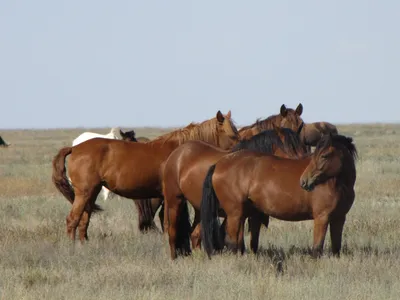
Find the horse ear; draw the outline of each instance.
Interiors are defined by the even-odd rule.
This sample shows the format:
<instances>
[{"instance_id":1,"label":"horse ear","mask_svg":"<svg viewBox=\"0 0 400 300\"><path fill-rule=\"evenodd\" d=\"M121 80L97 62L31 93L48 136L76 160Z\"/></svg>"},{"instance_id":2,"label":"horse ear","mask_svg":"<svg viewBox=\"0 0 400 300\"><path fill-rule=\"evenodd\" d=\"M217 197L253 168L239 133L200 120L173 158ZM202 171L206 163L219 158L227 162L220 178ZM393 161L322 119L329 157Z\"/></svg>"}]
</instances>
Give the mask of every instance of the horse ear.
<instances>
[{"instance_id":1,"label":"horse ear","mask_svg":"<svg viewBox=\"0 0 400 300\"><path fill-rule=\"evenodd\" d=\"M219 109L216 115L217 120L221 123L223 123L225 118L224 117L220 110Z\"/></svg>"},{"instance_id":2,"label":"horse ear","mask_svg":"<svg viewBox=\"0 0 400 300\"><path fill-rule=\"evenodd\" d=\"M230 109L226 115L227 118L231 118L231 112Z\"/></svg>"},{"instance_id":3,"label":"horse ear","mask_svg":"<svg viewBox=\"0 0 400 300\"><path fill-rule=\"evenodd\" d=\"M287 113L287 109L285 105L283 103L280 109L280 114L284 117L286 117Z\"/></svg>"},{"instance_id":4,"label":"horse ear","mask_svg":"<svg viewBox=\"0 0 400 300\"><path fill-rule=\"evenodd\" d=\"M125 135L125 134L120 128L119 132L120 130L120 134L123 138Z\"/></svg>"},{"instance_id":5,"label":"horse ear","mask_svg":"<svg viewBox=\"0 0 400 300\"><path fill-rule=\"evenodd\" d=\"M299 104L295 111L298 116L302 116L301 115L303 111L303 107L301 103L299 103Z\"/></svg>"}]
</instances>

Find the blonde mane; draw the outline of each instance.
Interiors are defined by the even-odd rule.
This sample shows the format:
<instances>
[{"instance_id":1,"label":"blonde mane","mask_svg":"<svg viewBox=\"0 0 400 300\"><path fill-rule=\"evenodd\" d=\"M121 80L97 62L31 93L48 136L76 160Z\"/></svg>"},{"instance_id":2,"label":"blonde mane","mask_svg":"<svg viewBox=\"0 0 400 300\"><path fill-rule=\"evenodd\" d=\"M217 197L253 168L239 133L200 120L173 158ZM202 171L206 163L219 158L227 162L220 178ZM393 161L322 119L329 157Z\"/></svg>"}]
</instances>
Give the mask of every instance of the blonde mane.
<instances>
[{"instance_id":1,"label":"blonde mane","mask_svg":"<svg viewBox=\"0 0 400 300\"><path fill-rule=\"evenodd\" d=\"M218 127L218 121L214 116L214 118L204 121L201 123L191 123L185 127L163 135L158 137L149 143L158 142L166 143L167 142L176 142L180 145L187 141L192 140L199 140L207 142L218 145L219 134ZM232 120L230 120L232 128L235 132L236 128L232 122Z\"/></svg>"}]
</instances>

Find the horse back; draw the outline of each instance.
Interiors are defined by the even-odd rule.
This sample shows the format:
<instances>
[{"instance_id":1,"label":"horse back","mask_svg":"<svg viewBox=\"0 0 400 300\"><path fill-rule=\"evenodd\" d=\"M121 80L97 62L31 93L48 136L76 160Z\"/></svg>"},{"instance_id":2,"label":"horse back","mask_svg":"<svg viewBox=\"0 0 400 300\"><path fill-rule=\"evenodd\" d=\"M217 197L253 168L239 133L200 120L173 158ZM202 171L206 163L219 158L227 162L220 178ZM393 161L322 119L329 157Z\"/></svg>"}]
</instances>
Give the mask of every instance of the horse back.
<instances>
[{"instance_id":1,"label":"horse back","mask_svg":"<svg viewBox=\"0 0 400 300\"><path fill-rule=\"evenodd\" d=\"M164 184L179 186L179 188L185 196L195 208L199 208L201 199L203 182L206 176L208 169L220 159L224 155L228 154L229 151L221 149L208 143L201 141L189 141L174 150L168 158L165 165L163 176L164 180Z\"/></svg>"},{"instance_id":2,"label":"horse back","mask_svg":"<svg viewBox=\"0 0 400 300\"><path fill-rule=\"evenodd\" d=\"M160 185L160 169L161 165L171 151L168 147L157 147L147 144L119 140L98 138L94 138L73 147L68 163L71 177L76 170L79 174L74 176L94 177L106 183L108 188L119 194L134 196L139 193L139 187L143 190L159 189Z\"/></svg>"}]
</instances>

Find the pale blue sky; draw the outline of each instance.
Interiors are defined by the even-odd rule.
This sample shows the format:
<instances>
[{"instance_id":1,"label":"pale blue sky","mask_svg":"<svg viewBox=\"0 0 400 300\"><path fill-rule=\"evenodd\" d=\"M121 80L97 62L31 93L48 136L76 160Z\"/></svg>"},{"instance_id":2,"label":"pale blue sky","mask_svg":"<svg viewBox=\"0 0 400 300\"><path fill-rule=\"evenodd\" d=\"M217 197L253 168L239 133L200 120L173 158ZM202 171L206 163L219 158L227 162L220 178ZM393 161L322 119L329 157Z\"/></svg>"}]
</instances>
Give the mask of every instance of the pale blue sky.
<instances>
[{"instance_id":1,"label":"pale blue sky","mask_svg":"<svg viewBox=\"0 0 400 300\"><path fill-rule=\"evenodd\" d=\"M218 109L225 113L231 108L232 116L238 125L251 124L258 118L277 113L282 102L289 107L296 107L300 101L304 107L303 119L308 122L324 120L336 123L365 122L400 122L400 1L370 1L364 0L316 1L183 1L91 1L51 0L19 1L0 1L0 93L1 109L0 128L106 127L175 126L201 121L213 117Z\"/></svg>"}]
</instances>

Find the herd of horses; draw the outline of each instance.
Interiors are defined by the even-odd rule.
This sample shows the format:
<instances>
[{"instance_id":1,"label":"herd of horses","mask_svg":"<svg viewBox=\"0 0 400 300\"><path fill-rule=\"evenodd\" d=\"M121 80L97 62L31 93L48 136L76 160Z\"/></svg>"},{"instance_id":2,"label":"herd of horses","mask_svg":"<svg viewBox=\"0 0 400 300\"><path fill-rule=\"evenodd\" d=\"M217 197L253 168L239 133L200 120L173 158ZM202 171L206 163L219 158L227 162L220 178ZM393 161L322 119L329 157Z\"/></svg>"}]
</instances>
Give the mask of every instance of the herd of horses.
<instances>
[{"instance_id":1,"label":"herd of horses","mask_svg":"<svg viewBox=\"0 0 400 300\"><path fill-rule=\"evenodd\" d=\"M319 257L322 253L325 237L329 225L330 230L332 253L336 256L340 255L344 223L355 197L356 167L357 151L352 138L339 134L335 126L326 122L305 123L301 117L303 108L301 102L295 110L282 105L279 113L262 120L258 119L254 124L237 129L229 112L224 115L219 110L214 118L198 123L194 123L151 140L137 137L134 131L125 132L115 129L106 135L85 132L74 140L72 146L61 148L53 160L52 181L56 187L72 205L66 219L67 235L75 243L77 229L81 243L88 241L88 226L92 214L103 209L95 201L102 190L104 200L108 198L110 192L133 200L138 210L140 232L157 229L154 219L158 210L162 230L168 237L171 258L190 255L193 249L200 249L202 244L208 256L227 250L236 253L245 251L244 236L245 221L248 221L251 251L257 254L261 225L268 227L270 217L287 221L314 220L312 257ZM194 208L194 218L191 224L188 203Z\"/></svg>"}]
</instances>

